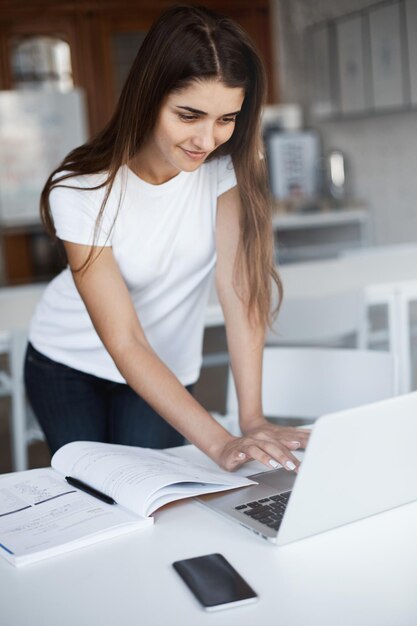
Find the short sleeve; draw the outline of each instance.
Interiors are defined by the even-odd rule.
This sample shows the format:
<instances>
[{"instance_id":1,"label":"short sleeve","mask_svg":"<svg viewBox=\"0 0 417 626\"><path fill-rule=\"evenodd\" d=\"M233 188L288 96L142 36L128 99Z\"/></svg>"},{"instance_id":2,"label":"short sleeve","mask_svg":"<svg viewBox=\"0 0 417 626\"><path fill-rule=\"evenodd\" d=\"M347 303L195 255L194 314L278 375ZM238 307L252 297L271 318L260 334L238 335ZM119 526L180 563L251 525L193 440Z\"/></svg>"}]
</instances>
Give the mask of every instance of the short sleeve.
<instances>
[{"instance_id":1,"label":"short sleeve","mask_svg":"<svg viewBox=\"0 0 417 626\"><path fill-rule=\"evenodd\" d=\"M227 156L218 159L217 166L217 196L219 196L230 189L236 186L237 182L233 165L231 157Z\"/></svg>"},{"instance_id":2,"label":"short sleeve","mask_svg":"<svg viewBox=\"0 0 417 626\"><path fill-rule=\"evenodd\" d=\"M50 194L49 200L57 237L63 240L86 245L94 244L100 246L112 246L111 235L112 226L110 197L108 201L95 239L96 222L104 196L104 188L98 190L88 189L85 181L81 185L79 176L62 181L62 186L53 187ZM72 185L80 188L72 188L64 185Z\"/></svg>"}]
</instances>

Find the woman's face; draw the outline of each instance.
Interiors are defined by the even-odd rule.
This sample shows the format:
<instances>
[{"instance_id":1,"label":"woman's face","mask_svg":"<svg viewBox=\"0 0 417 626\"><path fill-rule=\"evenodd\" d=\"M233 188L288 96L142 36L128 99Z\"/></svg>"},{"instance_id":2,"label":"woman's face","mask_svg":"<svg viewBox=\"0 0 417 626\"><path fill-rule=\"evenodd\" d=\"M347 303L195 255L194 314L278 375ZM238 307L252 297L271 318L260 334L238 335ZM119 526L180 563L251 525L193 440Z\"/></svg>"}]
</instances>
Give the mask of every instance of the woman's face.
<instances>
[{"instance_id":1,"label":"woman's face","mask_svg":"<svg viewBox=\"0 0 417 626\"><path fill-rule=\"evenodd\" d=\"M242 88L231 88L216 80L197 81L180 91L170 93L161 108L153 134L144 149L149 167L160 183L173 177L180 171L192 172L202 164L212 151L229 140L234 130L236 119L244 99L244 92ZM143 163L142 155L138 159Z\"/></svg>"}]
</instances>

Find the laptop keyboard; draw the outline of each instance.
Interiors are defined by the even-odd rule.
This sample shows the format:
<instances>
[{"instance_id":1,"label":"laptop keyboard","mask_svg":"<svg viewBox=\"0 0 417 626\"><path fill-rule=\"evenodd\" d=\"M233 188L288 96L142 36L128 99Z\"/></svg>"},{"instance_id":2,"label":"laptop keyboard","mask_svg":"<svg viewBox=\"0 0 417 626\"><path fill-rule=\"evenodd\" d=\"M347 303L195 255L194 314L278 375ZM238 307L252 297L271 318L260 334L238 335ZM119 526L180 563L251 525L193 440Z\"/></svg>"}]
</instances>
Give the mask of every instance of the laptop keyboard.
<instances>
[{"instance_id":1,"label":"laptop keyboard","mask_svg":"<svg viewBox=\"0 0 417 626\"><path fill-rule=\"evenodd\" d=\"M288 491L283 493L262 498L258 500L239 505L234 509L269 527L277 531L278 531L289 499L292 491Z\"/></svg>"}]
</instances>

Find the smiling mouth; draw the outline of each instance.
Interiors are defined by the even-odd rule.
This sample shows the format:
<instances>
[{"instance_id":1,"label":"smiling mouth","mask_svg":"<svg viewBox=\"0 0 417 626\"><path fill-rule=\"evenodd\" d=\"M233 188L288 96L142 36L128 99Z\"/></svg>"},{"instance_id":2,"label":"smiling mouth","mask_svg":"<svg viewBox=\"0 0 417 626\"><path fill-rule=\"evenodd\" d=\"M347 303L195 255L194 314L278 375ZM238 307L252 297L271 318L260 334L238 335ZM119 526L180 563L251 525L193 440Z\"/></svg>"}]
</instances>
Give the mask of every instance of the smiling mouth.
<instances>
[{"instance_id":1,"label":"smiling mouth","mask_svg":"<svg viewBox=\"0 0 417 626\"><path fill-rule=\"evenodd\" d=\"M206 152L202 152L190 151L183 148L181 148L186 155L190 158L194 160L199 160L204 159L207 153Z\"/></svg>"}]
</instances>

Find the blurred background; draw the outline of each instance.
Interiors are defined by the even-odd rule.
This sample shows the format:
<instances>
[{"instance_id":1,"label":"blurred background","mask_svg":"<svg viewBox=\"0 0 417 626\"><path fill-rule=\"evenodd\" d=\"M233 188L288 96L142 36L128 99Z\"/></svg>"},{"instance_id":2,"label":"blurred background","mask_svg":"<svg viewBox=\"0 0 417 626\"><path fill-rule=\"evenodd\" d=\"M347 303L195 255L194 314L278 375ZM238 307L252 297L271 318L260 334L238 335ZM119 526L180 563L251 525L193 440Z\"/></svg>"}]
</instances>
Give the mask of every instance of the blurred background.
<instances>
[{"instance_id":1,"label":"blurred background","mask_svg":"<svg viewBox=\"0 0 417 626\"><path fill-rule=\"evenodd\" d=\"M267 69L269 90L262 123L274 206L274 223L277 260L282 266L334 258L364 248L414 244L417 239L417 0L374 1L370 0L207 0L201 3L233 18L247 30L259 48ZM38 213L39 193L48 175L68 151L98 131L110 117L134 57L151 23L171 1L155 0L0 0L0 288L48 282L63 266L63 260L43 230ZM207 327L205 342L206 365L195 393L208 410L224 411L224 388L227 369L226 344L222 326ZM10 398L0 398L0 471L10 471ZM49 463L44 442L31 446L31 465ZM7 353L0 364L7 367ZM416 316L414 302L410 314Z\"/></svg>"}]
</instances>

